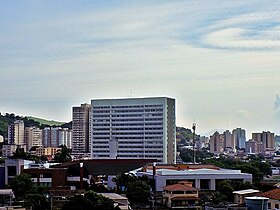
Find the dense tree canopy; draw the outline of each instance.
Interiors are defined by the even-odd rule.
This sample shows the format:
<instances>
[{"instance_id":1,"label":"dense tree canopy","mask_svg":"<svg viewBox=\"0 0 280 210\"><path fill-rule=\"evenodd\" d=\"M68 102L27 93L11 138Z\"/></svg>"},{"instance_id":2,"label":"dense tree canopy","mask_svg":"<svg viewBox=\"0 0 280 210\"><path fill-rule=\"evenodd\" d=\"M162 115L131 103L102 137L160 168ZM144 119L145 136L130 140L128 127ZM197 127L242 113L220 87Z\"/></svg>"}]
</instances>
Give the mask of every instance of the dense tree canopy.
<instances>
[{"instance_id":1,"label":"dense tree canopy","mask_svg":"<svg viewBox=\"0 0 280 210\"><path fill-rule=\"evenodd\" d=\"M86 195L76 195L71 198L62 208L61 210L93 210L91 209L98 210L119 210L119 208L118 207L114 207L114 202L108 198L105 197L92 191L89 191L84 194Z\"/></svg>"},{"instance_id":2,"label":"dense tree canopy","mask_svg":"<svg viewBox=\"0 0 280 210\"><path fill-rule=\"evenodd\" d=\"M61 145L60 148L60 149L55 155L53 159L56 162L61 162L59 163L71 161L72 160L71 153L71 149L67 148L65 145Z\"/></svg>"}]
</instances>

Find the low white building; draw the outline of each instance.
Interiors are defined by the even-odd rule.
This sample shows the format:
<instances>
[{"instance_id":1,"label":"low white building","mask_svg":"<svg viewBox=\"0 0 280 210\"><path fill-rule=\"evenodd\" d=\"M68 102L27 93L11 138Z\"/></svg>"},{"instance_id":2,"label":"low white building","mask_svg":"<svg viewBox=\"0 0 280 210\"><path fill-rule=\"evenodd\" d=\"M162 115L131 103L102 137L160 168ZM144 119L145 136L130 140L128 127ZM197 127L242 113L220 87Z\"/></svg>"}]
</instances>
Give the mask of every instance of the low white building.
<instances>
[{"instance_id":1,"label":"low white building","mask_svg":"<svg viewBox=\"0 0 280 210\"><path fill-rule=\"evenodd\" d=\"M239 181L244 182L248 182L252 183L252 175L247 173L242 173L241 170L236 170L217 168L216 169L210 166L208 169L206 164L204 168L198 168L178 170L171 169L165 168L167 167L156 166L155 183L155 187L156 191L163 191L163 187L167 185L178 183L180 181L188 181L193 182L193 186L198 189L202 189L215 190L218 183L224 180ZM151 179L153 178L153 170L148 168L145 172L137 172L137 176L146 176Z\"/></svg>"}]
</instances>

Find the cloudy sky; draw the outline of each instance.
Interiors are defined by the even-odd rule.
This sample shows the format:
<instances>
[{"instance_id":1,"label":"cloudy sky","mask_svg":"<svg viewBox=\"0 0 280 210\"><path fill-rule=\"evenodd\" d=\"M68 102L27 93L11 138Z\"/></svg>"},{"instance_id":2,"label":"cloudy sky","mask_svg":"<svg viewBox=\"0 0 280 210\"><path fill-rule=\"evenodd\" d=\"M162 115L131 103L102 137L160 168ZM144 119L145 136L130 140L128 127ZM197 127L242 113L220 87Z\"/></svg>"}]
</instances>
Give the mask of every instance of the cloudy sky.
<instances>
[{"instance_id":1,"label":"cloudy sky","mask_svg":"<svg viewBox=\"0 0 280 210\"><path fill-rule=\"evenodd\" d=\"M62 121L71 121L71 107L98 98L114 98L156 96L169 96L177 99L177 125L189 127L195 119L198 132L202 134L216 129L242 127L246 129L249 137L252 131L268 130L280 133L280 50L280 1L231 0L223 1L218 0L160 1L107 1L47 0L19 1L1 0L0 8L0 113L13 112L20 115L30 115Z\"/></svg>"}]
</instances>

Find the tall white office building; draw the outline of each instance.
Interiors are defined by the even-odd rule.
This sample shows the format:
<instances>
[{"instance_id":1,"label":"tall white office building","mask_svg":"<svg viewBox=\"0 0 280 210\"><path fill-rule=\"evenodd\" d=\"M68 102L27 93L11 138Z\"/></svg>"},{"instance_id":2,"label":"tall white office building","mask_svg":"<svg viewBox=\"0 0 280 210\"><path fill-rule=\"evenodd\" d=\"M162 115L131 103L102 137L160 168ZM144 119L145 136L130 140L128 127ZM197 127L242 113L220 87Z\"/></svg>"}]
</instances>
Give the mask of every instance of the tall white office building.
<instances>
[{"instance_id":1,"label":"tall white office building","mask_svg":"<svg viewBox=\"0 0 280 210\"><path fill-rule=\"evenodd\" d=\"M117 99L99 99L91 101L90 128L91 157L95 159L98 158L141 159L156 159L161 163L176 163L176 136L175 113L175 99L163 97L156 97L154 98L139 98Z\"/></svg>"}]
</instances>

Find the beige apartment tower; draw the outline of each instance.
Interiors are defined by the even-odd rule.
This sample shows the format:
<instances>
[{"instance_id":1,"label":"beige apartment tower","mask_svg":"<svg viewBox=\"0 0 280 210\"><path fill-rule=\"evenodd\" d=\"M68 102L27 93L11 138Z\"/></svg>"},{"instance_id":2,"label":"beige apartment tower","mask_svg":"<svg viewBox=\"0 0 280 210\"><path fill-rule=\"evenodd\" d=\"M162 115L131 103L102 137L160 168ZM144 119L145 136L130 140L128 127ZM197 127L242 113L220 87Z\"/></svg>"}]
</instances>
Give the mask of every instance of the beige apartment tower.
<instances>
[{"instance_id":1,"label":"beige apartment tower","mask_svg":"<svg viewBox=\"0 0 280 210\"><path fill-rule=\"evenodd\" d=\"M89 140L89 121L90 105L85 103L86 104L81 104L81 106L72 108L72 153L76 159L77 158L87 157L90 155Z\"/></svg>"}]
</instances>

